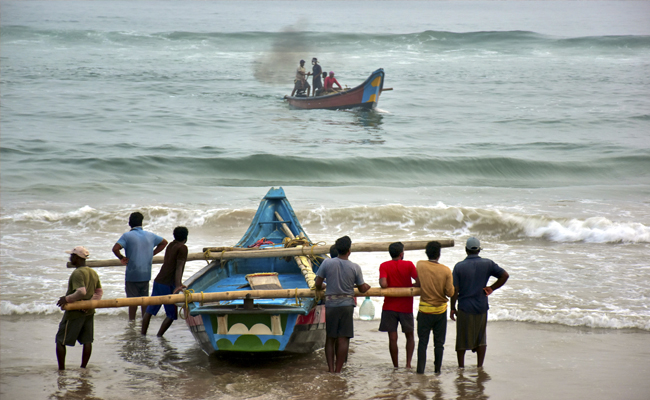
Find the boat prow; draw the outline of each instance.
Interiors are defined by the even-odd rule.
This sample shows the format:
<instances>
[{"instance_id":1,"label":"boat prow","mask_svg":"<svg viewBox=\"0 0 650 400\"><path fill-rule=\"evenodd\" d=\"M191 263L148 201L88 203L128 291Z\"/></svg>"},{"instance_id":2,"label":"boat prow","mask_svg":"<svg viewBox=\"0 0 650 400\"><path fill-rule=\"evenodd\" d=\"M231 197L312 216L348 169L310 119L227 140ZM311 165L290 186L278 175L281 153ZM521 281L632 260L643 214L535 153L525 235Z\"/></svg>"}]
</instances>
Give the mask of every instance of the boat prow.
<instances>
[{"instance_id":1,"label":"boat prow","mask_svg":"<svg viewBox=\"0 0 650 400\"><path fill-rule=\"evenodd\" d=\"M186 321L196 340L207 354L219 352L235 352L264 353L273 352L308 353L323 347L325 342L325 308L313 298L292 298L252 299L239 299L207 304L196 302L189 304L189 315ZM196 293L203 292L229 292L254 289L307 289L313 287L314 273L324 257L315 254L315 257L261 258L235 258L223 263L215 260L184 283ZM262 200L248 230L234 248L246 249L262 241L261 249L284 247L285 238L292 236L297 237L305 243L310 243L282 188L270 190Z\"/></svg>"}]
</instances>

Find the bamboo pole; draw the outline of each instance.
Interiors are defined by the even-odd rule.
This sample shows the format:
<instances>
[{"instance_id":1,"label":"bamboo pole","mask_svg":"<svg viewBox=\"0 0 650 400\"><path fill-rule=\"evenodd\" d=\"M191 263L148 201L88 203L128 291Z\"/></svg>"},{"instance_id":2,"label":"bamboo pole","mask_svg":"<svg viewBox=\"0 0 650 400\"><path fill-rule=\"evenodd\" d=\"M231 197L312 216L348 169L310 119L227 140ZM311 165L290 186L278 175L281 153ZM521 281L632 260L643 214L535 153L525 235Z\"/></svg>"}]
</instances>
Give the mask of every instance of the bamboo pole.
<instances>
[{"instance_id":1,"label":"bamboo pole","mask_svg":"<svg viewBox=\"0 0 650 400\"><path fill-rule=\"evenodd\" d=\"M251 290L204 293L188 293L188 302L200 302L207 303L226 300L244 299L249 295L254 299L292 298L297 297L301 298L316 297L324 297L324 291L305 289L277 289L275 290ZM79 301L64 305L64 310L74 310L104 308L113 308L133 306L144 306L183 303L185 302L185 294L144 297L121 298L115 299ZM355 296L360 297L364 296L377 297L412 297L420 295L420 288L413 287L409 288L378 288L370 288L366 293L361 293L355 288Z\"/></svg>"},{"instance_id":2,"label":"bamboo pole","mask_svg":"<svg viewBox=\"0 0 650 400\"><path fill-rule=\"evenodd\" d=\"M316 245L311 247L252 249L225 247L212 247L204 248L204 251L209 251L209 254L203 253L189 253L186 261L207 260L221 259L223 254L223 259L244 258L277 258L291 256L304 256L324 254L328 254L330 245ZM351 252L365 252L388 251L389 245L394 242L361 242L357 243L352 243ZM454 247L454 239L428 239L430 240L410 241L403 241L405 251L414 250L421 250L425 248L427 243L431 241L438 241L442 247ZM123 266L117 258L113 260L87 260L86 265L90 267L98 267ZM157 256L153 258L152 264L162 264L164 260L164 256ZM68 268L73 268L69 264Z\"/></svg>"}]
</instances>

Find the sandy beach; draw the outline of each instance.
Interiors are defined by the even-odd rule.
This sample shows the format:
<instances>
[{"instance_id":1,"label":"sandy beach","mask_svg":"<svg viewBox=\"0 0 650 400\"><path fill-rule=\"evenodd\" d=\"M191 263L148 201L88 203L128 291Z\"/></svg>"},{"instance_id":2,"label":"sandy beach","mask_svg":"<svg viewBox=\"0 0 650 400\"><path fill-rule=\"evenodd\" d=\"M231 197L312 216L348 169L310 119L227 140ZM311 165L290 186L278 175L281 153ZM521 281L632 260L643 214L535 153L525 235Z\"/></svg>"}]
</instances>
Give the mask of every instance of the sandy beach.
<instances>
[{"instance_id":1,"label":"sandy beach","mask_svg":"<svg viewBox=\"0 0 650 400\"><path fill-rule=\"evenodd\" d=\"M613 330L577 328L556 325L509 322L491 322L488 327L488 351L484 370L476 370L474 354L467 354L465 371L457 369L454 350L455 326L450 322L442 375L433 374L432 359L424 376L402 368L395 370L391 367L385 334L377 331L379 321L355 321L356 336L353 340L349 362L340 376L327 373L322 350L307 356L268 359L256 357L239 359L209 358L201 352L182 322L174 324L165 338L143 337L138 333L139 321L131 326L124 318L100 315L96 319L96 336L93 355L87 370L79 369L81 346L68 349L68 371L57 371L53 340L58 321L57 317L7 316L2 318L0 395L5 399L106 399L135 398L142 399L177 398L200 399L426 399L542 399L555 398L588 399L646 399L650 390L650 349L648 345L650 333L638 330ZM154 327L161 322L159 317L151 322Z\"/></svg>"}]
</instances>

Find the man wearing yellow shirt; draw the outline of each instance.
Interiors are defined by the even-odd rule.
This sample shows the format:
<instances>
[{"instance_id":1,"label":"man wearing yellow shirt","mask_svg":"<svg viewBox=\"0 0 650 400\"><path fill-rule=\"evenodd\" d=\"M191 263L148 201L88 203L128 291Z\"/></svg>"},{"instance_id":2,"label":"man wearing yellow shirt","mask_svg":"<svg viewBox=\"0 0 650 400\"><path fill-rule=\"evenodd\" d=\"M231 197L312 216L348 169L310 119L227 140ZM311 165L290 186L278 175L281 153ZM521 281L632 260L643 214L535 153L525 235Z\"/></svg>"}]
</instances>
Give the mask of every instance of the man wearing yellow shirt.
<instances>
[{"instance_id":1,"label":"man wearing yellow shirt","mask_svg":"<svg viewBox=\"0 0 650 400\"><path fill-rule=\"evenodd\" d=\"M440 373L441 369L447 325L447 303L454 293L453 278L450 268L438 262L441 252L441 246L439 242L433 241L428 243L425 250L428 260L418 261L416 267L421 289L419 308L417 316L418 349L417 368L417 373L424 374L426 362L426 354L430 335L433 331L434 341L434 373Z\"/></svg>"}]
</instances>

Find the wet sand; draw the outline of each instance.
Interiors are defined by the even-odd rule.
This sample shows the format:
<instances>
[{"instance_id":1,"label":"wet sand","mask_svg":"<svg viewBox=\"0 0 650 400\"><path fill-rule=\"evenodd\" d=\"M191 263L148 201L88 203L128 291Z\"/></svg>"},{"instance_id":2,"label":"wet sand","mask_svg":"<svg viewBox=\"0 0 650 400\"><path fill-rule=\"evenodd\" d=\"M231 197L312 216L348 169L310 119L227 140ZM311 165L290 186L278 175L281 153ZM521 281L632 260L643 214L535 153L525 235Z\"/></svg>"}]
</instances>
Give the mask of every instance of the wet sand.
<instances>
[{"instance_id":1,"label":"wet sand","mask_svg":"<svg viewBox=\"0 0 650 400\"><path fill-rule=\"evenodd\" d=\"M377 331L379 321L355 321L356 336L353 340L348 364L341 375L327 374L322 350L310 355L269 359L260 357L239 359L209 358L202 353L181 321L175 323L163 339L154 337L162 318L154 318L150 329L155 334L141 337L138 324L129 324L124 317L98 315L96 319L94 352L87 369L79 369L81 347L68 348L67 371L57 371L53 340L60 316L4 316L0 322L0 398L5 399L159 399L176 398L199 399L393 399L534 399L561 398L584 399L647 399L650 391L650 332L635 330L602 330L554 325L508 322L491 322L488 326L488 347L485 367L479 371L475 366L475 355L468 352L464 371L457 368L454 349L455 325L449 324L445 357L441 375L433 374L433 357L431 348L426 373L420 376L404 368L393 370L388 352L386 334ZM399 358L403 365L403 348ZM400 336L400 348L405 343Z\"/></svg>"}]
</instances>

